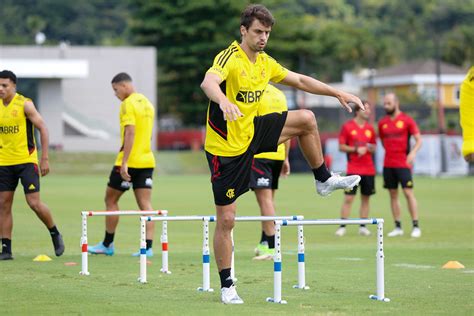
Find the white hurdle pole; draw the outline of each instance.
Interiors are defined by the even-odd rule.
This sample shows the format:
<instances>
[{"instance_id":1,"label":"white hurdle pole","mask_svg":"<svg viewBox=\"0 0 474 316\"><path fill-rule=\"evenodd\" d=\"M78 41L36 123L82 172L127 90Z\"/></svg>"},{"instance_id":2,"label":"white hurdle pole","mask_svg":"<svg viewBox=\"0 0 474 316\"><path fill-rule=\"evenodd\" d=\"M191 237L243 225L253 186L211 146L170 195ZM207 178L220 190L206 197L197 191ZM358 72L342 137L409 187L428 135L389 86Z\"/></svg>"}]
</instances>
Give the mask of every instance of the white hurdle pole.
<instances>
[{"instance_id":1,"label":"white hurdle pole","mask_svg":"<svg viewBox=\"0 0 474 316\"><path fill-rule=\"evenodd\" d=\"M305 255L304 234L304 230L303 225L298 225L298 252L297 256L298 262L298 284L293 286L293 288L306 290L310 289L310 287L306 285L305 276Z\"/></svg>"},{"instance_id":2,"label":"white hurdle pole","mask_svg":"<svg viewBox=\"0 0 474 316\"><path fill-rule=\"evenodd\" d=\"M211 292L215 291L210 287L210 248L209 243L210 245L209 234L209 222L214 220L213 216L209 220L205 219L203 222L203 251L202 255L203 269L203 283L202 287L198 287L197 291L206 292Z\"/></svg>"},{"instance_id":3,"label":"white hurdle pole","mask_svg":"<svg viewBox=\"0 0 474 316\"><path fill-rule=\"evenodd\" d=\"M281 226L291 226L314 225L337 225L344 224L349 225L372 224L377 224L377 259L376 263L377 271L377 295L371 295L369 298L389 303L390 299L386 298L384 292L384 266L383 243L383 227L384 219L374 219L345 219L347 220L335 219L307 220L291 221L293 220L275 220L275 228L278 233L278 239L281 243ZM267 298L267 301L277 303L286 302L281 300L281 270L282 260L281 255L281 247L280 249L280 255L275 255L274 260L274 298ZM277 242L277 234L275 235L276 243L275 251L277 252L277 246L282 247Z\"/></svg>"},{"instance_id":4,"label":"white hurdle pole","mask_svg":"<svg viewBox=\"0 0 474 316\"><path fill-rule=\"evenodd\" d=\"M147 268L146 243L146 222L143 218L145 217L140 217L140 275L138 281L142 283L147 283L147 274L146 270Z\"/></svg>"},{"instance_id":5,"label":"white hurdle pole","mask_svg":"<svg viewBox=\"0 0 474 316\"><path fill-rule=\"evenodd\" d=\"M84 213L86 212L82 212L82 224L81 245L81 249L82 253L81 262L81 268L80 275L84 275L86 276L91 274L88 271L88 252L87 247L88 249L87 230L87 214Z\"/></svg>"},{"instance_id":6,"label":"white hurdle pole","mask_svg":"<svg viewBox=\"0 0 474 316\"><path fill-rule=\"evenodd\" d=\"M167 221L163 221L162 224L162 233L160 238L161 242L162 250L162 268L159 270L163 273L167 274L171 274L171 271L169 270L168 243L168 242Z\"/></svg>"},{"instance_id":7,"label":"white hurdle pole","mask_svg":"<svg viewBox=\"0 0 474 316\"><path fill-rule=\"evenodd\" d=\"M140 221L144 223L152 221L160 221L164 222L175 221L206 221L210 222L215 221L215 216L165 216L161 217L147 216L140 217ZM145 260L140 259L140 275L138 281L142 283L146 283L147 279L146 258L146 248L143 256L142 249L140 257L144 256ZM145 237L146 233L146 225L140 225L140 235ZM166 249L168 244L167 235L167 228L166 231ZM162 272L164 272L163 269L162 267Z\"/></svg>"},{"instance_id":8,"label":"white hurdle pole","mask_svg":"<svg viewBox=\"0 0 474 316\"><path fill-rule=\"evenodd\" d=\"M127 210L122 211L85 211L81 212L82 222L82 231L80 245L81 243L81 270L79 274L86 276L91 274L88 270L88 251L87 222L87 218L93 216L115 216L146 215L167 215L169 211L165 210L143 211Z\"/></svg>"},{"instance_id":9,"label":"white hurdle pole","mask_svg":"<svg viewBox=\"0 0 474 316\"><path fill-rule=\"evenodd\" d=\"M243 222L264 221L287 220L303 220L305 216L297 215L293 215L291 216L243 216L235 217L235 221L238 222ZM231 269L231 277L234 282L238 280L235 276L235 257L234 252L235 254L235 247L233 235L233 229L231 232L232 246ZM304 248L303 251L304 253Z\"/></svg>"},{"instance_id":10,"label":"white hurdle pole","mask_svg":"<svg viewBox=\"0 0 474 316\"><path fill-rule=\"evenodd\" d=\"M376 264L376 295L370 295L369 298L389 303L390 299L385 297L384 288L384 261L383 238L383 226L384 222L383 219L377 223L377 241Z\"/></svg>"},{"instance_id":11,"label":"white hurdle pole","mask_svg":"<svg viewBox=\"0 0 474 316\"><path fill-rule=\"evenodd\" d=\"M281 230L282 220L275 220L275 244L274 267L274 297L269 297L265 300L268 302L283 304L287 303L286 301L281 299L282 295L281 285L282 281L282 264L281 241Z\"/></svg>"}]
</instances>

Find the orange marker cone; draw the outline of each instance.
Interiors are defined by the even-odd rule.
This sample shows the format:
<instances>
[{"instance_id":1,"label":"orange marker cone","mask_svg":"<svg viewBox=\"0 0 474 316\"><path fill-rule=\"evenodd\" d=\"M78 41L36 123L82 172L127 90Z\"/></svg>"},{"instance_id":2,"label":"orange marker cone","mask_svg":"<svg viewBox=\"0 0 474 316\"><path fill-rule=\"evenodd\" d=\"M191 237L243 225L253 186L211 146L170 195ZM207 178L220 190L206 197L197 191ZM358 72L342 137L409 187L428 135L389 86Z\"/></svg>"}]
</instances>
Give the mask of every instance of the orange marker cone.
<instances>
[{"instance_id":1,"label":"orange marker cone","mask_svg":"<svg viewBox=\"0 0 474 316\"><path fill-rule=\"evenodd\" d=\"M444 265L441 267L444 269L462 269L466 267L459 262L457 261L449 261Z\"/></svg>"}]
</instances>

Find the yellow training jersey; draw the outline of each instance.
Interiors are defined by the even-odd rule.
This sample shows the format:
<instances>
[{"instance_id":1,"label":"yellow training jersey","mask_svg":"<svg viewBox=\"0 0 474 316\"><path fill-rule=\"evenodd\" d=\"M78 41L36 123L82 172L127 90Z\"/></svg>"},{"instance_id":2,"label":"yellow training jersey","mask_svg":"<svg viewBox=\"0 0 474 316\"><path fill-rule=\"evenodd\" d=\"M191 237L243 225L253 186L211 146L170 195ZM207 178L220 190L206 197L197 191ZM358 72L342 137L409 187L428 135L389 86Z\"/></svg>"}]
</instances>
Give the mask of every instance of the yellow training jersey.
<instances>
[{"instance_id":1,"label":"yellow training jersey","mask_svg":"<svg viewBox=\"0 0 474 316\"><path fill-rule=\"evenodd\" d=\"M205 146L205 150L214 155L231 157L239 155L245 152L249 146L253 137L254 131L253 119L257 114L258 105L269 81L279 82L286 77L288 71L263 51L259 54L255 63L251 62L235 40L229 47L221 52L215 57L213 66L206 72L216 74L222 79L221 88L229 101L238 106L244 116L232 122L226 121L219 105L211 100L208 107Z\"/></svg>"},{"instance_id":2,"label":"yellow training jersey","mask_svg":"<svg viewBox=\"0 0 474 316\"><path fill-rule=\"evenodd\" d=\"M128 167L135 168L155 168L155 161L153 153L151 149L151 142L155 109L148 99L144 95L137 93L133 93L121 102L120 113L121 142L122 146L116 160L115 165L120 167L122 164L125 126L132 125L135 127L135 135L132 149L128 161Z\"/></svg>"},{"instance_id":3,"label":"yellow training jersey","mask_svg":"<svg viewBox=\"0 0 474 316\"><path fill-rule=\"evenodd\" d=\"M258 115L263 115L275 112L280 112L287 111L287 103L285 94L280 90L272 85L267 85L258 109ZM275 160L285 160L285 144L283 143L278 146L277 152L267 152L258 154L253 157L255 158L261 158Z\"/></svg>"},{"instance_id":4,"label":"yellow training jersey","mask_svg":"<svg viewBox=\"0 0 474 316\"><path fill-rule=\"evenodd\" d=\"M25 102L31 100L17 93L6 107L0 98L0 166L8 166L29 163L33 163L38 164L36 145L34 135L34 126L30 120L26 117L24 110Z\"/></svg>"},{"instance_id":5,"label":"yellow training jersey","mask_svg":"<svg viewBox=\"0 0 474 316\"><path fill-rule=\"evenodd\" d=\"M462 149L463 157L474 152L474 86L474 67L471 67L468 73L461 86L460 101L460 121L463 132L463 142Z\"/></svg>"}]
</instances>

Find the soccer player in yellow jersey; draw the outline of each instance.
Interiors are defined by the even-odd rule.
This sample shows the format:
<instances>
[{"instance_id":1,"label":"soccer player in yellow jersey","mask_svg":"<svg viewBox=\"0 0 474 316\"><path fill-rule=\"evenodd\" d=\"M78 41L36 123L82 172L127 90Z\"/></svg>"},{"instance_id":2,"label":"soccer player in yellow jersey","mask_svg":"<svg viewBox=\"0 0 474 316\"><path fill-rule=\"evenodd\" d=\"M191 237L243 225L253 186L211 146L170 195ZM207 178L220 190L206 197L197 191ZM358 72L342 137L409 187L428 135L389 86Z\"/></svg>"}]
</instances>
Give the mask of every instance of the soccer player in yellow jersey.
<instances>
[{"instance_id":1,"label":"soccer player in yellow jersey","mask_svg":"<svg viewBox=\"0 0 474 316\"><path fill-rule=\"evenodd\" d=\"M462 153L464 157L467 162L474 162L474 93L474 67L471 67L463 82L461 86L460 101L460 120L463 134L463 138Z\"/></svg>"},{"instance_id":2,"label":"soccer player in yellow jersey","mask_svg":"<svg viewBox=\"0 0 474 316\"><path fill-rule=\"evenodd\" d=\"M55 224L50 209L40 199L40 188L39 173L45 177L49 172L48 152L49 138L48 130L41 116L37 111L32 101L16 92L17 79L15 74L8 70L2 70L0 74L0 236L2 243L2 251L0 255L0 260L13 260L11 244L13 223L12 216L12 207L15 190L20 179L24 190L26 200L29 206L48 229L51 235L56 256L61 256L65 249L62 237ZM39 130L41 141L41 161L39 167L34 133L34 127Z\"/></svg>"},{"instance_id":3,"label":"soccer player in yellow jersey","mask_svg":"<svg viewBox=\"0 0 474 316\"><path fill-rule=\"evenodd\" d=\"M288 156L290 145L290 139L284 143L280 144L276 152L266 152L255 155L252 164L249 187L254 191L260 210L261 216L275 216L275 205L274 200L275 192L278 188L280 175L287 176L290 172L290 166ZM269 84L263 93L261 101L259 105L257 114L260 116L275 112L281 113L288 110L285 94L280 90L274 86ZM275 245L275 234L274 223L270 221L262 221L262 232L260 242L255 249L255 260L268 260L273 258Z\"/></svg>"},{"instance_id":4,"label":"soccer player in yellow jersey","mask_svg":"<svg viewBox=\"0 0 474 316\"><path fill-rule=\"evenodd\" d=\"M351 188L359 183L361 177L356 175L345 177L330 174L324 162L315 116L311 111L301 110L278 113L272 113L257 117L258 105L269 81L288 85L310 93L336 97L347 111L352 111L349 103L358 104L363 111L364 106L358 97L335 89L313 78L287 70L264 52L274 21L270 12L263 5L249 5L242 13L240 26L241 42L234 41L230 46L217 55L211 68L207 71L201 87L210 100L208 109L205 148L211 174L211 179L217 216L217 222L214 237L214 249L221 282L221 301L227 304L239 304L244 303L236 291L230 272L232 251L231 231L233 227L236 210L236 199L249 189L249 180L252 160L254 155L263 152L275 151L278 145L294 137L298 137L299 144L315 176L317 192L321 195L328 195L334 190Z\"/></svg>"},{"instance_id":5,"label":"soccer player in yellow jersey","mask_svg":"<svg viewBox=\"0 0 474 316\"><path fill-rule=\"evenodd\" d=\"M149 211L153 210L151 203L152 181L155 160L151 147L151 143L155 109L148 99L143 95L136 92L130 76L126 73L118 73L112 80L112 87L118 99L122 101L120 108L121 147L110 175L105 197L106 211L119 211L118 202L122 195L133 185L134 195L140 210ZM116 228L119 220L119 216L107 216L105 236L103 241L93 246L88 247L88 252L94 254L104 254L110 256L114 254L114 246L113 242ZM153 256L152 244L154 233L154 222L147 222L146 251L147 257ZM132 255L139 256L139 252Z\"/></svg>"}]
</instances>

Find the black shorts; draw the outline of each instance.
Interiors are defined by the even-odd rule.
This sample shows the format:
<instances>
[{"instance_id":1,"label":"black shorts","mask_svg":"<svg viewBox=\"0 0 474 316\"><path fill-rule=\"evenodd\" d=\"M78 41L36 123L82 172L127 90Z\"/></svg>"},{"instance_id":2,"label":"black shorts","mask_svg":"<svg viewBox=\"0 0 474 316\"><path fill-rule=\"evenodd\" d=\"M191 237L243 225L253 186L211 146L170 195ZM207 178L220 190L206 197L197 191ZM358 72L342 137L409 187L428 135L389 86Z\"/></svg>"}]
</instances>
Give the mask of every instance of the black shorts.
<instances>
[{"instance_id":1,"label":"black shorts","mask_svg":"<svg viewBox=\"0 0 474 316\"><path fill-rule=\"evenodd\" d=\"M39 172L38 165L34 163L26 163L22 164L7 166L0 166L0 191L15 191L18 184L18 181L20 178L25 194L39 192L40 190Z\"/></svg>"},{"instance_id":2,"label":"black shorts","mask_svg":"<svg viewBox=\"0 0 474 316\"><path fill-rule=\"evenodd\" d=\"M347 195L355 195L357 192L357 188L360 187L361 189L361 194L364 195L368 196L372 195L376 193L375 188L375 176L363 175L361 175L361 180L359 184L360 185L355 186L351 189L347 189L343 192Z\"/></svg>"},{"instance_id":3,"label":"black shorts","mask_svg":"<svg viewBox=\"0 0 474 316\"><path fill-rule=\"evenodd\" d=\"M129 182L122 179L120 173L120 166L114 166L110 174L109 181L107 185L112 188L121 191L128 191L133 184L133 189L137 189L142 188L152 189L153 179L153 168L128 168L128 172L131 177L131 181Z\"/></svg>"},{"instance_id":4,"label":"black shorts","mask_svg":"<svg viewBox=\"0 0 474 316\"><path fill-rule=\"evenodd\" d=\"M277 151L279 137L286 121L287 111L280 113L272 113L262 116L258 116L254 118L254 127L255 133L247 151L238 156L230 157L216 156L206 151L206 155L211 173L211 180L214 199L216 205L228 205L233 203L241 195L249 190L251 168L254 155L263 152L273 152Z\"/></svg>"},{"instance_id":5,"label":"black shorts","mask_svg":"<svg viewBox=\"0 0 474 316\"><path fill-rule=\"evenodd\" d=\"M384 188L391 189L397 189L399 182L403 188L413 188L413 182L411 170L408 168L389 168L383 167Z\"/></svg>"},{"instance_id":6,"label":"black shorts","mask_svg":"<svg viewBox=\"0 0 474 316\"><path fill-rule=\"evenodd\" d=\"M254 158L252 165L252 167L249 186L252 190L257 189L278 189L279 178L283 164L283 160L275 160L260 158Z\"/></svg>"}]
</instances>

